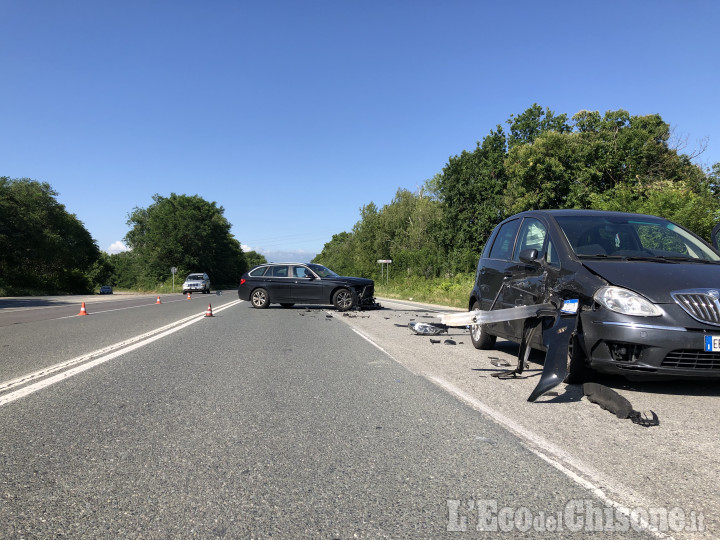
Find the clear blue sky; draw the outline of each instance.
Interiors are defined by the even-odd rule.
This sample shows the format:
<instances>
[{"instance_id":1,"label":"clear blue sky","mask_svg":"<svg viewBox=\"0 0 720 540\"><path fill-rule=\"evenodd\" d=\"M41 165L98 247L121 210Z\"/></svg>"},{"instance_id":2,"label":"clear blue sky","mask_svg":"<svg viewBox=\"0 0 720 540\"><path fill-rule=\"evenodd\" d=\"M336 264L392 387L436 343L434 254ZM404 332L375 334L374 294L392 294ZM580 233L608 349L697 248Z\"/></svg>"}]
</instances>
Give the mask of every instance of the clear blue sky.
<instances>
[{"instance_id":1,"label":"clear blue sky","mask_svg":"<svg viewBox=\"0 0 720 540\"><path fill-rule=\"evenodd\" d=\"M606 0L596 2L368 0L287 1L173 0L0 0L0 175L48 182L58 193L58 200L84 223L101 249L112 252L128 231L127 216L135 207L149 207L154 193L198 195L223 207L237 240L271 259L308 259L337 233L351 230L364 204L388 205L399 188L414 190L443 169L449 157L471 149L497 125L535 103L559 113L624 109L635 115L660 113L688 154L707 146L696 162L706 167L720 161L720 30L720 1Z\"/></svg>"}]
</instances>

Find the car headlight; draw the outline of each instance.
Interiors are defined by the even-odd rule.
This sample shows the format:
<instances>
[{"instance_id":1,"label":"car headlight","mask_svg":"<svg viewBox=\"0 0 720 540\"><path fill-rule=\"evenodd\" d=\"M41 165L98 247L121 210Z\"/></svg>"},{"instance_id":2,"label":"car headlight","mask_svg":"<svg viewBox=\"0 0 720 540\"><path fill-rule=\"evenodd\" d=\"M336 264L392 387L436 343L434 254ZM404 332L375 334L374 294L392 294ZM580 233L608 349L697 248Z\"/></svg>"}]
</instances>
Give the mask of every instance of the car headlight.
<instances>
[{"instance_id":1,"label":"car headlight","mask_svg":"<svg viewBox=\"0 0 720 540\"><path fill-rule=\"evenodd\" d=\"M604 307L615 312L627 315L647 317L658 316L662 315L661 311L658 307L642 296L630 290L618 287L603 287L597 290L594 296L595 301Z\"/></svg>"}]
</instances>

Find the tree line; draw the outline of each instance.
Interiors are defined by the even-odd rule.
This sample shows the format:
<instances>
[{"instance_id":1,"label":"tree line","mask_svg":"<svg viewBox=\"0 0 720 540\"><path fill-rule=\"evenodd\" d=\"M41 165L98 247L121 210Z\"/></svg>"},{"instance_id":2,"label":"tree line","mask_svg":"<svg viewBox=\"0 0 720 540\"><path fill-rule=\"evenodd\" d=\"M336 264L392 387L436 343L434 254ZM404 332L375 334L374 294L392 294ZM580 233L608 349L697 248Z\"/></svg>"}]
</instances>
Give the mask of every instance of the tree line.
<instances>
[{"instance_id":1,"label":"tree line","mask_svg":"<svg viewBox=\"0 0 720 540\"><path fill-rule=\"evenodd\" d=\"M475 149L450 157L445 166L415 193L400 188L391 202L379 209L372 201L360 208L360 218L351 231L335 234L314 260L344 274L371 277L379 272L378 259L392 259L394 275L431 278L451 274L474 272L481 251L494 227L505 218L522 211L533 209L566 208L613 210L659 215L680 224L707 239L720 217L720 162L705 170L693 163L693 157L671 146L671 127L658 115L634 116L623 110L609 111L602 115L596 111L581 111L570 118L535 104L517 116L512 114L503 127L499 124L477 144Z\"/></svg>"},{"instance_id":2,"label":"tree line","mask_svg":"<svg viewBox=\"0 0 720 540\"><path fill-rule=\"evenodd\" d=\"M129 214L127 224L131 228L124 239L131 250L111 255L101 251L80 220L56 200L57 194L49 184L25 178L16 180L0 176L0 295L91 293L101 285L110 285L126 289L153 291L161 289L172 279L171 267L177 268L178 279L182 281L187 273L195 271L208 272L215 287L236 287L240 276L248 267L249 262L264 261L262 256L253 252L243 253L239 243L230 232L231 225L224 216L224 209L196 195L192 196L171 194L168 198L156 194L149 208L136 208Z\"/></svg>"}]
</instances>

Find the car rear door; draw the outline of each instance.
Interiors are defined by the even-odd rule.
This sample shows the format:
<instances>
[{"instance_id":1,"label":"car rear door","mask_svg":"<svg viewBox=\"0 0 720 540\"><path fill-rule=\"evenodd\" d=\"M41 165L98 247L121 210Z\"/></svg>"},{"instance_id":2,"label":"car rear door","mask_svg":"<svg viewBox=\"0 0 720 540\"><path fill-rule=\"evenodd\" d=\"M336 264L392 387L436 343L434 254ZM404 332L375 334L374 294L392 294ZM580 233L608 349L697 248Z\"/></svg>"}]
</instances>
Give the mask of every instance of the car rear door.
<instances>
[{"instance_id":1,"label":"car rear door","mask_svg":"<svg viewBox=\"0 0 720 540\"><path fill-rule=\"evenodd\" d=\"M276 303L283 302L292 302L291 297L291 287L292 281L290 275L290 267L287 265L275 265L271 267L272 272L267 272L264 277L265 281L265 286L270 296L270 301Z\"/></svg>"},{"instance_id":2,"label":"car rear door","mask_svg":"<svg viewBox=\"0 0 720 540\"><path fill-rule=\"evenodd\" d=\"M478 278L481 302L481 309L486 310L513 307L503 285L510 275L510 269L512 265L512 256L521 219L515 219L507 222L502 225L495 236L487 258L483 259L479 272ZM489 325L490 332L504 337L511 337L511 329L506 321Z\"/></svg>"}]
</instances>

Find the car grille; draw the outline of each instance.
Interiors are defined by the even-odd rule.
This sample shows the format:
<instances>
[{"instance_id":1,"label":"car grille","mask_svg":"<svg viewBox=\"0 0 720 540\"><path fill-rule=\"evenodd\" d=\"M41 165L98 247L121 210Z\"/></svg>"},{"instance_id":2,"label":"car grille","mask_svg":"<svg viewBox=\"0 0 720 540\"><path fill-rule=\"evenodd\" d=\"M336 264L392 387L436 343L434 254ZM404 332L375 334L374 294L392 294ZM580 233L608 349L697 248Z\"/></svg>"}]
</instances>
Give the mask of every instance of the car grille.
<instances>
[{"instance_id":1,"label":"car grille","mask_svg":"<svg viewBox=\"0 0 720 540\"><path fill-rule=\"evenodd\" d=\"M671 294L676 303L684 309L690 316L699 321L708 324L720 326L720 291L713 289L694 289L696 290L676 291Z\"/></svg>"},{"instance_id":2,"label":"car grille","mask_svg":"<svg viewBox=\"0 0 720 540\"><path fill-rule=\"evenodd\" d=\"M362 300L368 299L372 299L374 296L374 286L364 286L360 288L357 291Z\"/></svg>"},{"instance_id":3,"label":"car grille","mask_svg":"<svg viewBox=\"0 0 720 540\"><path fill-rule=\"evenodd\" d=\"M663 367L687 369L710 370L720 370L720 353L707 352L695 350L677 350L669 353L662 362Z\"/></svg>"}]
</instances>

